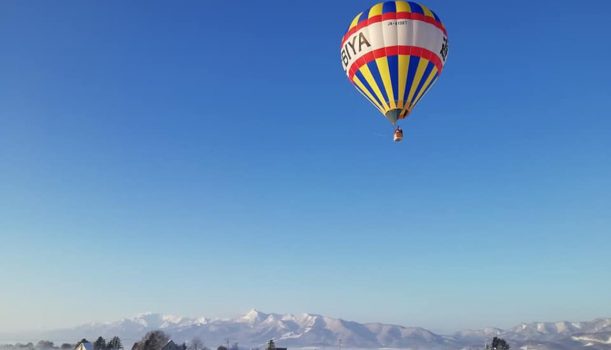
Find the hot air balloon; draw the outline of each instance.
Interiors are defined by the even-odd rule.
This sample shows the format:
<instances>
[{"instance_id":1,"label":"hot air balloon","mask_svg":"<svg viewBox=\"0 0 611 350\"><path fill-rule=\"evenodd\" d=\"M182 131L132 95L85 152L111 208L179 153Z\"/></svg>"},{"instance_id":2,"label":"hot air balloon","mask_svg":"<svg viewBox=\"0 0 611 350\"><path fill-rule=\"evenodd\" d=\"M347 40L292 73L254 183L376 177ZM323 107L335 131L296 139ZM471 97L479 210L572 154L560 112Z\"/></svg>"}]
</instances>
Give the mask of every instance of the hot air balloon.
<instances>
[{"instance_id":1,"label":"hot air balloon","mask_svg":"<svg viewBox=\"0 0 611 350\"><path fill-rule=\"evenodd\" d=\"M341 48L342 66L348 78L362 95L368 99L393 125L409 116L416 105L436 81L444 67L448 52L448 38L446 28L437 15L425 6L414 2L402 1L388 1L374 5L354 18L342 39ZM397 142L403 138L403 131L397 126L393 138Z\"/></svg>"}]
</instances>

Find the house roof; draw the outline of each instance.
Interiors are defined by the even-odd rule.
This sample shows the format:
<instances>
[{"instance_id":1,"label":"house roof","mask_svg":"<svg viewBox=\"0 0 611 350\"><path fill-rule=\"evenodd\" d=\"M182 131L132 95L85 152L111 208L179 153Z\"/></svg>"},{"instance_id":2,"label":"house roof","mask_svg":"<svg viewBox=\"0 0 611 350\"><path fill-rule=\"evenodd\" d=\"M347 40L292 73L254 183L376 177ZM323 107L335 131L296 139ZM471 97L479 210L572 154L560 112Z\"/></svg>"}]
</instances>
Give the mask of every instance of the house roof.
<instances>
[{"instance_id":1,"label":"house roof","mask_svg":"<svg viewBox=\"0 0 611 350\"><path fill-rule=\"evenodd\" d=\"M177 345L176 343L171 340L169 340L167 344L164 346L163 346L162 350L184 350L184 347L182 346Z\"/></svg>"}]
</instances>

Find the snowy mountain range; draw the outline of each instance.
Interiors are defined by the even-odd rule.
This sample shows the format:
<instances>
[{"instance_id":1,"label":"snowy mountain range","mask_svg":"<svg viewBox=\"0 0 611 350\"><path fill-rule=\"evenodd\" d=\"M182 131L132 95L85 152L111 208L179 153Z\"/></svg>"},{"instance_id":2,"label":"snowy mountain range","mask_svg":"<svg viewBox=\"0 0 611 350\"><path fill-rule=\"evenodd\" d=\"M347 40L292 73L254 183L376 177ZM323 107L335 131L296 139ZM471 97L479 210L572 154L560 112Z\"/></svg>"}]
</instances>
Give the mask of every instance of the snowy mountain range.
<instances>
[{"instance_id":1,"label":"snowy mountain range","mask_svg":"<svg viewBox=\"0 0 611 350\"><path fill-rule=\"evenodd\" d=\"M161 329L178 342L187 342L196 337L201 339L208 347L213 348L228 341L239 343L241 348L262 347L269 339L274 339L278 346L293 348L307 347L326 348L337 348L341 340L342 348L387 348L440 350L453 349L479 349L494 336L499 336L507 340L514 349L566 350L571 349L611 350L611 318L584 322L524 323L507 330L493 328L463 331L450 335L440 335L419 327L408 327L377 323L360 323L313 314L302 314L298 315L265 313L256 310L252 310L247 313L234 319L225 319L193 318L147 313L113 322L88 324L68 329L16 335L0 335L9 339L24 339L26 335L29 341L40 339L48 339L58 342L74 342L84 337L91 340L101 336L108 338L117 335L122 339L127 349L150 330Z\"/></svg>"}]
</instances>

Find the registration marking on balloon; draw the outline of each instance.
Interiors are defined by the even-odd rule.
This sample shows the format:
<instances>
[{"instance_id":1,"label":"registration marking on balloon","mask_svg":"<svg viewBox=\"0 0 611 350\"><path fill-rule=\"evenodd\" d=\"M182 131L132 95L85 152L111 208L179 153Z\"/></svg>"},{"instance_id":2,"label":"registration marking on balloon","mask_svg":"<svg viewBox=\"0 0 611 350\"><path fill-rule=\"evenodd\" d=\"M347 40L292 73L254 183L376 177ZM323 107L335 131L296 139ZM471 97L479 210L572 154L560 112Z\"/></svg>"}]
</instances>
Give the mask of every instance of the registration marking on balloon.
<instances>
[{"instance_id":1,"label":"registration marking on balloon","mask_svg":"<svg viewBox=\"0 0 611 350\"><path fill-rule=\"evenodd\" d=\"M389 1L375 5L354 18L342 40L340 51L342 66L349 79L362 94L394 124L399 119L405 118L435 82L443 69L448 53L448 38L446 28L436 14L423 5L414 2L398 1Z\"/></svg>"}]
</instances>

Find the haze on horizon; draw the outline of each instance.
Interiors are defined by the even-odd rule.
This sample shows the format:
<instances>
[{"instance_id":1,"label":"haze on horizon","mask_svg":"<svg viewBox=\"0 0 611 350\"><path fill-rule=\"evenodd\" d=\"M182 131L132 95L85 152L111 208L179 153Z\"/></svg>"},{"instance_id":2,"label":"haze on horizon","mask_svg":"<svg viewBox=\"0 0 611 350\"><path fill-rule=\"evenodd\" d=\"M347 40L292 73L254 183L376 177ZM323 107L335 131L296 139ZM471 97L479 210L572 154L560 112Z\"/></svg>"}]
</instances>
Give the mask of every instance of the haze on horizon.
<instances>
[{"instance_id":1,"label":"haze on horizon","mask_svg":"<svg viewBox=\"0 0 611 350\"><path fill-rule=\"evenodd\" d=\"M610 290L611 202L611 70L606 67L609 55L607 16L611 3L600 0L581 6L573 2L537 3L426 0L447 25L451 48L443 75L404 126L406 141L398 146L389 141L391 127L347 82L340 65L339 42L351 18L373 1L348 1L258 2L84 2L73 0L58 2L8 0L0 2L0 214L0 332L62 328L93 321L111 321L148 311L189 316L232 317L253 308L273 313L315 313L349 320L418 326L443 333L465 328L510 327L524 321L583 321L611 315Z\"/></svg>"}]
</instances>

